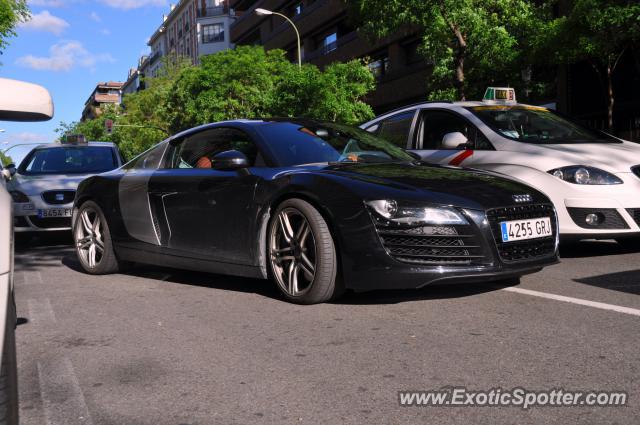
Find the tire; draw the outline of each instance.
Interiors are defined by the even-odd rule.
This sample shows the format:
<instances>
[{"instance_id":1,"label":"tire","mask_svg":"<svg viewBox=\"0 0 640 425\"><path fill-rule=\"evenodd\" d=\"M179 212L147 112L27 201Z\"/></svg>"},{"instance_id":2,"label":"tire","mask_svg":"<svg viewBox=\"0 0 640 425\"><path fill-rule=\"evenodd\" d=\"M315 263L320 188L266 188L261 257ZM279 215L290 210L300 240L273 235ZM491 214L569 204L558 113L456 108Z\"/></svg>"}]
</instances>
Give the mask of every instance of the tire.
<instances>
[{"instance_id":1,"label":"tire","mask_svg":"<svg viewBox=\"0 0 640 425\"><path fill-rule=\"evenodd\" d=\"M338 264L336 250L332 235L325 220L315 207L303 200L294 198L285 201L277 207L269 225L267 245L271 276L286 299L291 302L299 304L314 304L326 302L343 294L343 286L338 277Z\"/></svg>"},{"instance_id":2,"label":"tire","mask_svg":"<svg viewBox=\"0 0 640 425\"><path fill-rule=\"evenodd\" d=\"M80 206L74 219L73 232L74 243L78 259L84 271L89 274L100 275L116 273L124 268L125 263L119 261L114 251L109 229L108 224L100 207L94 201L87 201ZM98 225L96 220L99 220Z\"/></svg>"},{"instance_id":3,"label":"tire","mask_svg":"<svg viewBox=\"0 0 640 425\"><path fill-rule=\"evenodd\" d=\"M2 361L0 372L0 425L18 425L18 389L16 352L15 339L15 326L16 322L12 297L10 297L7 309L7 318L6 323L5 338L3 346Z\"/></svg>"}]
</instances>

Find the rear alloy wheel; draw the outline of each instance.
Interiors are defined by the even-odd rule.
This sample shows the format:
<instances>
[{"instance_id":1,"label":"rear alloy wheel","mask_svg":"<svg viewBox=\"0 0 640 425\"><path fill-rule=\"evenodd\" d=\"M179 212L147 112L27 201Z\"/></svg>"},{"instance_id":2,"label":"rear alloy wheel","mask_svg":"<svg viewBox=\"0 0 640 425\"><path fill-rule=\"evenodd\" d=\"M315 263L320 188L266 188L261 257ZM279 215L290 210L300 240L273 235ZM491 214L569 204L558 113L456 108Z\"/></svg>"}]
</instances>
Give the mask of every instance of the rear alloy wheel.
<instances>
[{"instance_id":1,"label":"rear alloy wheel","mask_svg":"<svg viewBox=\"0 0 640 425\"><path fill-rule=\"evenodd\" d=\"M113 250L109 229L103 214L99 206L92 201L88 201L81 206L74 221L74 227L73 232L77 255L80 262L83 268L87 273L94 274L107 274L119 272L119 263Z\"/></svg>"},{"instance_id":2,"label":"rear alloy wheel","mask_svg":"<svg viewBox=\"0 0 640 425\"><path fill-rule=\"evenodd\" d=\"M340 293L337 281L337 262L334 242L326 222L319 212L311 204L299 199L291 199L282 203L275 212L271 221L269 235L269 257L272 274L284 296L290 301L302 304L312 304L325 302L333 298Z\"/></svg>"}]
</instances>

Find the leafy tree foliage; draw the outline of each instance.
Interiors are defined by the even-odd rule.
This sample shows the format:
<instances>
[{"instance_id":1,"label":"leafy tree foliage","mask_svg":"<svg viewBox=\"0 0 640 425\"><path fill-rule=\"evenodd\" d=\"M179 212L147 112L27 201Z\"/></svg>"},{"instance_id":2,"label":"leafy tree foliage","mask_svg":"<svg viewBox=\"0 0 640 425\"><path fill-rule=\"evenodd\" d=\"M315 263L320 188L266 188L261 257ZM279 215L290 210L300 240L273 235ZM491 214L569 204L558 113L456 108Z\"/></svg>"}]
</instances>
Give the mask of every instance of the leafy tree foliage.
<instances>
[{"instance_id":1,"label":"leafy tree foliage","mask_svg":"<svg viewBox=\"0 0 640 425\"><path fill-rule=\"evenodd\" d=\"M81 123L61 123L58 133L62 135L70 133L85 134L89 140L113 141L118 144L125 157L131 158L165 137L191 127L211 122L242 118L287 117L304 117L355 124L374 117L373 110L362 100L375 87L374 78L366 66L356 61L331 65L323 71L312 65L304 64L301 70L287 60L283 51L277 50L265 51L262 47L241 46L234 50L229 50L201 58L201 66L191 66L187 62L175 59L165 61L162 72L158 77L145 79L146 89L137 93L125 95L122 108L107 108L99 118ZM112 119L115 123L112 134L107 134L104 123L106 119Z\"/></svg>"},{"instance_id":2,"label":"leafy tree foliage","mask_svg":"<svg viewBox=\"0 0 640 425\"><path fill-rule=\"evenodd\" d=\"M15 28L18 23L23 22L30 17L30 12L26 0L0 0L0 54L7 47L7 39L16 35Z\"/></svg>"},{"instance_id":3,"label":"leafy tree foliage","mask_svg":"<svg viewBox=\"0 0 640 425\"><path fill-rule=\"evenodd\" d=\"M613 128L613 112L615 101L615 96L613 82L613 76L623 55L628 52L632 54L640 49L640 3L636 0L573 0L570 9L566 15L555 20L552 27L552 31L547 32L542 42L552 51L554 60L574 63L587 60L597 74L607 101L608 121L609 128ZM637 69L640 70L640 62Z\"/></svg>"},{"instance_id":4,"label":"leafy tree foliage","mask_svg":"<svg viewBox=\"0 0 640 425\"><path fill-rule=\"evenodd\" d=\"M550 10L543 1L538 7L531 0L356 0L347 2L354 17L365 32L375 37L387 36L406 26L414 26L421 29L423 55L435 65L431 77L432 97L454 98L464 100L467 96L469 87L474 96L479 95L489 80L503 79L506 72L513 72L514 67L525 66L529 58L535 36L543 27L543 18Z\"/></svg>"}]
</instances>

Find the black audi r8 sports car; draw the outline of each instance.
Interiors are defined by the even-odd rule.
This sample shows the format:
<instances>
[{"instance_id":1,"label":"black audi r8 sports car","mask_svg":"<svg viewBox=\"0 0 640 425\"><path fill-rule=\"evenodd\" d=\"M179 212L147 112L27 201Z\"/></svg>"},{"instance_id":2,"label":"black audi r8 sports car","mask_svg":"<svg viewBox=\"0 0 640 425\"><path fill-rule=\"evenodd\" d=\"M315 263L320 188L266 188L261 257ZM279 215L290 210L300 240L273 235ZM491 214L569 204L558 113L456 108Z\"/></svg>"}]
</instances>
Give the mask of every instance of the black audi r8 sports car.
<instances>
[{"instance_id":1,"label":"black audi r8 sports car","mask_svg":"<svg viewBox=\"0 0 640 425\"><path fill-rule=\"evenodd\" d=\"M557 262L558 236L556 214L547 196L517 181L486 172L422 164L404 150L362 130L338 124L303 120L232 120L201 126L170 137L118 169L83 180L77 192L73 217L73 234L80 263L88 274L116 273L126 263L134 262L274 280L286 298L292 302L309 304L327 301L340 295L344 289L417 288L436 282L494 281L519 277Z\"/></svg>"}]
</instances>

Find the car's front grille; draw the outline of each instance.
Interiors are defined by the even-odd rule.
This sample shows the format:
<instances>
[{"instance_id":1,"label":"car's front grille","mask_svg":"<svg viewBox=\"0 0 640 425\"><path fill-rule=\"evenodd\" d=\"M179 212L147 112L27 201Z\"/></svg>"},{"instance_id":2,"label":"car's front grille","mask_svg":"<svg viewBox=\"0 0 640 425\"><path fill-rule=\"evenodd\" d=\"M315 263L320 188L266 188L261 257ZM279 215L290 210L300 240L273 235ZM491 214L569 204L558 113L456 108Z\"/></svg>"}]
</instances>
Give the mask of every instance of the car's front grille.
<instances>
[{"instance_id":1,"label":"car's front grille","mask_svg":"<svg viewBox=\"0 0 640 425\"><path fill-rule=\"evenodd\" d=\"M71 228L71 218L67 217L41 218L37 216L29 216L28 218L34 226L44 229Z\"/></svg>"},{"instance_id":2,"label":"car's front grille","mask_svg":"<svg viewBox=\"0 0 640 425\"><path fill-rule=\"evenodd\" d=\"M505 262L522 262L535 260L555 255L556 247L556 237L557 219L552 205L542 204L536 204L532 205L524 205L495 209L487 211L487 218L490 224L500 258ZM534 239L509 242L503 242L500 222L550 217L553 231L552 236Z\"/></svg>"},{"instance_id":3,"label":"car's front grille","mask_svg":"<svg viewBox=\"0 0 640 425\"><path fill-rule=\"evenodd\" d=\"M627 209L628 212L633 218L634 219L638 226L640 226L640 209Z\"/></svg>"},{"instance_id":4,"label":"car's front grille","mask_svg":"<svg viewBox=\"0 0 640 425\"><path fill-rule=\"evenodd\" d=\"M74 201L75 195L75 191L71 190L54 190L52 191L47 191L42 193L42 197L45 202L49 204L55 205L59 205L68 204Z\"/></svg>"},{"instance_id":5,"label":"car's front grille","mask_svg":"<svg viewBox=\"0 0 640 425\"><path fill-rule=\"evenodd\" d=\"M470 265L483 263L485 259L481 245L470 226L426 226L406 228L390 227L377 223L376 228L384 247L393 258L405 263L431 265Z\"/></svg>"}]
</instances>

